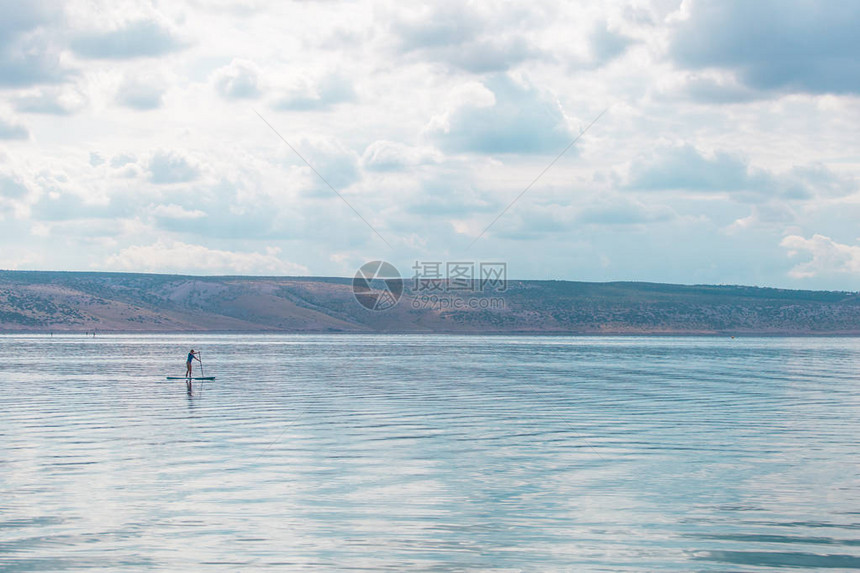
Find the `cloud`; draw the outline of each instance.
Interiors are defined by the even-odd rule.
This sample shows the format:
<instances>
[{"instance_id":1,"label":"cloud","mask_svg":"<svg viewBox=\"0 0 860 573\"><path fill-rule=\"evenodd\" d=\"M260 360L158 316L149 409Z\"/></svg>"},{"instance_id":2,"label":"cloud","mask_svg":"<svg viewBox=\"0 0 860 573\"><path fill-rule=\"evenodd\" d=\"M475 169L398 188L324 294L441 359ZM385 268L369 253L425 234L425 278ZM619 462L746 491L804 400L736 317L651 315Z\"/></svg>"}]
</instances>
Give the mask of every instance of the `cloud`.
<instances>
[{"instance_id":1,"label":"cloud","mask_svg":"<svg viewBox=\"0 0 860 573\"><path fill-rule=\"evenodd\" d=\"M750 202L758 202L775 198L787 200L802 200L814 197L842 197L854 192L858 186L853 178L839 176L820 164L795 167L786 172L778 173L751 166L746 158L741 155L718 151L708 157L689 144L676 147L659 149L647 159L637 159L632 163L625 188L634 190L657 191L686 191L708 193L729 193Z\"/></svg>"},{"instance_id":2,"label":"cloud","mask_svg":"<svg viewBox=\"0 0 860 573\"><path fill-rule=\"evenodd\" d=\"M72 39L70 46L74 53L83 58L96 59L114 59L119 60L161 56L182 49L185 45L178 40L173 32L164 25L156 21L145 19L141 19L126 23L117 29L104 31L91 31L83 33Z\"/></svg>"},{"instance_id":3,"label":"cloud","mask_svg":"<svg viewBox=\"0 0 860 573\"><path fill-rule=\"evenodd\" d=\"M670 54L676 63L689 69L720 68L734 71L745 85L758 90L786 92L821 93L860 93L860 60L855 55L860 52L860 4L853 2L809 2L801 0L762 0L754 2L743 0L701 0L689 3L688 18L680 22L671 37Z\"/></svg>"},{"instance_id":4,"label":"cloud","mask_svg":"<svg viewBox=\"0 0 860 573\"><path fill-rule=\"evenodd\" d=\"M774 201L770 201L760 204L752 205L750 215L736 220L725 230L730 234L736 232L768 226L774 226L779 229L785 229L787 226L796 222L798 218L798 212L785 202Z\"/></svg>"},{"instance_id":5,"label":"cloud","mask_svg":"<svg viewBox=\"0 0 860 573\"><path fill-rule=\"evenodd\" d=\"M758 43L736 50L713 39L766 33L723 26L718 16L712 30L699 10L730 14L747 9L757 27L770 28L828 8L788 1L766 18L757 5L645 0L634 5L439 1L421 4L350 4L334 15L328 2L254 3L253 12L237 16L228 3L145 4L0 0L0 172L13 176L2 197L0 233L6 257L17 248L44 251L41 268L86 269L129 246L151 247L158 239L242 254L267 255L264 246L282 246L282 257L308 265L316 275L355 271L330 262L331 253L348 253L352 262L385 245L288 147L229 110L271 109L273 126L395 247L390 257L440 259L466 246L567 146L601 107L613 109L474 245L482 257L507 259L519 276L591 280L724 281L810 287L814 281L789 278L787 270L812 258L805 249L789 260L779 242L787 235L811 237L814 230L851 246L860 209L856 149L857 97L800 97L761 101L790 92L820 93L800 53L781 60L777 49L760 56ZM842 272L813 283L827 288L851 286L854 275ZM782 70L790 60L795 78L766 83L763 73ZM812 55L820 52L802 21L797 26ZM852 42L829 39L823 30L816 42ZM607 270L597 264L604 256L614 264ZM832 25L833 34L840 37L846 25Z\"/></svg>"},{"instance_id":6,"label":"cloud","mask_svg":"<svg viewBox=\"0 0 860 573\"><path fill-rule=\"evenodd\" d=\"M332 193L328 186L319 179L320 174L331 186L340 191L348 187L360 179L359 160L357 154L335 139L316 138L312 140L301 140L296 147L304 158L311 164L318 175L305 166L300 167L306 178L305 190L307 195L326 197L331 197Z\"/></svg>"},{"instance_id":7,"label":"cloud","mask_svg":"<svg viewBox=\"0 0 860 573\"><path fill-rule=\"evenodd\" d=\"M182 206L171 203L167 205L162 204L156 205L150 205L147 212L153 216L161 218L176 219L186 220L203 218L207 215L203 211L186 209Z\"/></svg>"},{"instance_id":8,"label":"cloud","mask_svg":"<svg viewBox=\"0 0 860 573\"><path fill-rule=\"evenodd\" d=\"M689 78L680 93L693 100L705 103L722 104L744 103L762 98L762 93L738 82L734 76L717 78L697 75Z\"/></svg>"},{"instance_id":9,"label":"cloud","mask_svg":"<svg viewBox=\"0 0 860 573\"><path fill-rule=\"evenodd\" d=\"M431 148L410 146L402 143L384 140L378 140L369 145L365 150L361 159L362 166L369 171L396 171L419 166L441 162L442 156L437 150Z\"/></svg>"},{"instance_id":10,"label":"cloud","mask_svg":"<svg viewBox=\"0 0 860 573\"><path fill-rule=\"evenodd\" d=\"M164 88L157 84L161 84L156 78L138 78L126 78L118 90L116 96L115 101L120 105L133 109L143 111L160 108L163 103Z\"/></svg>"},{"instance_id":11,"label":"cloud","mask_svg":"<svg viewBox=\"0 0 860 573\"><path fill-rule=\"evenodd\" d=\"M161 232L180 233L186 236L214 238L221 240L260 240L270 244L274 240L293 239L326 241L357 222L353 220L345 222L339 219L347 207L314 175L297 168L285 177L281 176L270 185L265 185L246 172L234 173L234 179L222 179L215 184L204 182L182 186L169 195L171 205L152 206L165 199L162 193L144 203L138 202L132 206L133 212ZM358 208L362 207L359 200L349 199ZM335 230L331 226L334 221L339 221ZM314 192L302 192L304 188Z\"/></svg>"},{"instance_id":12,"label":"cloud","mask_svg":"<svg viewBox=\"0 0 860 573\"><path fill-rule=\"evenodd\" d=\"M187 182L194 180L199 176L199 170L196 166L191 164L185 157L175 152L170 152L160 151L155 153L149 161L148 168L150 175L150 182L157 184L163 184Z\"/></svg>"},{"instance_id":13,"label":"cloud","mask_svg":"<svg viewBox=\"0 0 860 573\"><path fill-rule=\"evenodd\" d=\"M120 213L115 210L110 209L108 205L88 203L82 196L73 192L67 192L57 188L48 187L49 191L41 195L32 208L32 219L39 221L73 221L77 222L108 218L112 219L127 213Z\"/></svg>"},{"instance_id":14,"label":"cloud","mask_svg":"<svg viewBox=\"0 0 860 573\"><path fill-rule=\"evenodd\" d=\"M0 0L0 13L4 14L0 22L0 44L10 42L13 35L31 30L52 20L53 7L43 2L29 2L23 3L16 0Z\"/></svg>"},{"instance_id":15,"label":"cloud","mask_svg":"<svg viewBox=\"0 0 860 573\"><path fill-rule=\"evenodd\" d=\"M52 87L50 88L41 88L29 93L24 94L14 99L14 104L17 112L65 116L73 115L86 107L88 98L78 89L71 87Z\"/></svg>"},{"instance_id":16,"label":"cloud","mask_svg":"<svg viewBox=\"0 0 860 573\"><path fill-rule=\"evenodd\" d=\"M4 53L0 53L0 87L25 87L40 84L49 84L63 82L74 72L61 66L59 54L48 42L37 34L23 39L15 48L8 48Z\"/></svg>"},{"instance_id":17,"label":"cloud","mask_svg":"<svg viewBox=\"0 0 860 573\"><path fill-rule=\"evenodd\" d=\"M852 194L858 190L858 183L856 177L849 175L842 175L835 173L824 165L819 163L805 165L797 165L780 178L780 182L786 191L786 195L793 198L800 198L812 195L819 197L826 197L831 198L844 197Z\"/></svg>"},{"instance_id":18,"label":"cloud","mask_svg":"<svg viewBox=\"0 0 860 573\"><path fill-rule=\"evenodd\" d=\"M213 78L214 86L217 92L226 99L253 99L261 96L259 68L253 62L235 58L230 65L221 68L216 71Z\"/></svg>"},{"instance_id":19,"label":"cloud","mask_svg":"<svg viewBox=\"0 0 860 573\"><path fill-rule=\"evenodd\" d=\"M29 138L29 130L24 126L12 120L0 117L0 140L25 140Z\"/></svg>"},{"instance_id":20,"label":"cloud","mask_svg":"<svg viewBox=\"0 0 860 573\"><path fill-rule=\"evenodd\" d=\"M10 248L6 247L0 254L0 268L10 270L30 270L35 268L39 268L45 263L45 258L43 253L32 249L24 249L17 247Z\"/></svg>"},{"instance_id":21,"label":"cloud","mask_svg":"<svg viewBox=\"0 0 860 573\"><path fill-rule=\"evenodd\" d=\"M450 65L475 73L503 72L520 63L545 57L543 53L522 37L515 36L511 37L489 38L472 41L465 45L451 45L434 47L429 55L434 59L446 62Z\"/></svg>"},{"instance_id":22,"label":"cloud","mask_svg":"<svg viewBox=\"0 0 860 573\"><path fill-rule=\"evenodd\" d=\"M398 47L402 53L423 59L438 62L475 73L502 72L527 61L548 57L528 39L528 26L541 17L539 6L526 14L516 8L456 2L438 2L423 10L414 10L394 18L391 29L398 41Z\"/></svg>"},{"instance_id":23,"label":"cloud","mask_svg":"<svg viewBox=\"0 0 860 573\"><path fill-rule=\"evenodd\" d=\"M136 162L136 157L131 154L124 153L113 156L110 161L110 167L117 169L123 167L131 163Z\"/></svg>"},{"instance_id":24,"label":"cloud","mask_svg":"<svg viewBox=\"0 0 860 573\"><path fill-rule=\"evenodd\" d=\"M788 273L791 277L801 279L811 278L821 275L843 274L847 273L854 274L860 273L860 246L856 246L840 244L826 236L815 234L809 239L796 235L791 235L784 238L780 244L783 248L787 249L789 257L796 257L804 254L812 258L808 261L797 265Z\"/></svg>"},{"instance_id":25,"label":"cloud","mask_svg":"<svg viewBox=\"0 0 860 573\"><path fill-rule=\"evenodd\" d=\"M20 2L13 0L0 0L0 71L0 87L26 87L43 83L57 83L65 80L72 72L59 64L62 46L58 45L53 28L62 18L62 8L52 2Z\"/></svg>"},{"instance_id":26,"label":"cloud","mask_svg":"<svg viewBox=\"0 0 860 573\"><path fill-rule=\"evenodd\" d=\"M742 157L724 152L718 152L707 158L693 146L686 145L660 150L648 160L637 160L631 166L628 188L640 190L687 190L721 192L747 190L751 185L748 162Z\"/></svg>"},{"instance_id":27,"label":"cloud","mask_svg":"<svg viewBox=\"0 0 860 573\"><path fill-rule=\"evenodd\" d=\"M466 4L447 2L441 2L434 5L430 5L422 11L395 17L392 24L393 31L398 37L402 48L407 51L430 47L441 46L462 45L478 35L483 27L480 17Z\"/></svg>"},{"instance_id":28,"label":"cloud","mask_svg":"<svg viewBox=\"0 0 860 573\"><path fill-rule=\"evenodd\" d=\"M595 26L589 38L591 50L595 61L599 64L604 64L622 55L630 45L634 43L633 39L609 29L608 25L606 21L602 21Z\"/></svg>"},{"instance_id":29,"label":"cloud","mask_svg":"<svg viewBox=\"0 0 860 573\"><path fill-rule=\"evenodd\" d=\"M670 208L663 206L651 206L635 201L618 198L591 204L582 209L576 217L576 223L600 225L635 225L669 221L676 218L676 214Z\"/></svg>"},{"instance_id":30,"label":"cloud","mask_svg":"<svg viewBox=\"0 0 860 573\"><path fill-rule=\"evenodd\" d=\"M276 102L273 107L280 110L326 110L337 104L355 101L356 95L351 81L345 76L338 74L329 74L320 79L316 84L308 84L293 91Z\"/></svg>"},{"instance_id":31,"label":"cloud","mask_svg":"<svg viewBox=\"0 0 860 573\"><path fill-rule=\"evenodd\" d=\"M20 215L26 212L28 208L27 205L30 194L30 190L26 183L15 173L4 172L0 171L0 220L5 213L12 213L16 215Z\"/></svg>"},{"instance_id":32,"label":"cloud","mask_svg":"<svg viewBox=\"0 0 860 573\"><path fill-rule=\"evenodd\" d=\"M262 202L257 205L251 205L229 196L214 196L200 203L204 210L184 207L179 205L162 206L155 210L153 223L156 228L167 232L188 234L200 238L204 237L235 241L242 240L262 240L269 241L298 235L294 229L285 228L279 224L283 214L270 203Z\"/></svg>"},{"instance_id":33,"label":"cloud","mask_svg":"<svg viewBox=\"0 0 860 573\"><path fill-rule=\"evenodd\" d=\"M0 197L10 200L14 199L16 200L21 199L28 194L28 189L20 178L7 174L0 173Z\"/></svg>"},{"instance_id":34,"label":"cloud","mask_svg":"<svg viewBox=\"0 0 860 573\"><path fill-rule=\"evenodd\" d=\"M428 129L444 150L454 152L471 152L491 154L509 153L534 154L558 152L571 142L571 136L559 104L548 95L527 84L519 84L504 74L487 79L484 85L490 95L490 101L462 102L431 123Z\"/></svg>"},{"instance_id":35,"label":"cloud","mask_svg":"<svg viewBox=\"0 0 860 573\"><path fill-rule=\"evenodd\" d=\"M462 179L462 174L451 173L443 175L438 175L423 181L420 186L420 193L407 204L404 209L407 213L424 217L440 216L445 217L467 217L476 213L498 212L499 207L496 195L486 192L473 183Z\"/></svg>"},{"instance_id":36,"label":"cloud","mask_svg":"<svg viewBox=\"0 0 860 573\"><path fill-rule=\"evenodd\" d=\"M276 248L268 248L265 253L228 251L209 248L201 245L189 244L177 241L159 241L153 244L131 246L106 259L106 268L129 271L219 274L266 275L298 275L307 274L308 268L284 260L279 257L280 250Z\"/></svg>"},{"instance_id":37,"label":"cloud","mask_svg":"<svg viewBox=\"0 0 860 573\"><path fill-rule=\"evenodd\" d=\"M76 157L74 161L59 161L38 171L33 177L34 199L31 211L32 222L47 221L90 221L94 219L116 218L128 215L127 211L122 213L111 205L111 189L113 185L104 166L104 160L96 153L91 152L85 157ZM119 193L120 196L135 195L131 193Z\"/></svg>"}]
</instances>

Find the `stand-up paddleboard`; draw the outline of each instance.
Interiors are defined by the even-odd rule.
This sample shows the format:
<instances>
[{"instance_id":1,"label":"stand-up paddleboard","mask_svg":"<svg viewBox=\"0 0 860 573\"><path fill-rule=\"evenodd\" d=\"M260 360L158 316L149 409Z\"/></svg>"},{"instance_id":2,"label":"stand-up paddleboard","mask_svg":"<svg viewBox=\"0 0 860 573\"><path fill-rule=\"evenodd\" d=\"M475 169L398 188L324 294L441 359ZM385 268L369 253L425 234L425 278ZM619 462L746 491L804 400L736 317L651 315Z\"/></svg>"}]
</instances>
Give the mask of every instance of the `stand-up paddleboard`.
<instances>
[{"instance_id":1,"label":"stand-up paddleboard","mask_svg":"<svg viewBox=\"0 0 860 573\"><path fill-rule=\"evenodd\" d=\"M187 380L188 378L184 376L167 376L166 379L169 380ZM192 377L192 380L215 380L215 376L205 376L203 377Z\"/></svg>"}]
</instances>

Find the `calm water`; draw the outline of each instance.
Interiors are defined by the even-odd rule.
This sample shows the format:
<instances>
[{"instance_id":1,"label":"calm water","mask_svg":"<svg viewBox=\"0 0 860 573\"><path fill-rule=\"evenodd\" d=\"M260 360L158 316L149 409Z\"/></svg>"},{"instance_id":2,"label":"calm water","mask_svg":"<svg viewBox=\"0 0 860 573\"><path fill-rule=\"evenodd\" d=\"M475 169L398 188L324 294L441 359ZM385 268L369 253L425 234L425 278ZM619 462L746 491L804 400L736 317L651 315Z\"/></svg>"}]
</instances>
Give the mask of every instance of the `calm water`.
<instances>
[{"instance_id":1,"label":"calm water","mask_svg":"<svg viewBox=\"0 0 860 573\"><path fill-rule=\"evenodd\" d=\"M860 569L860 339L568 338L397 336L137 336L96 338L0 336L0 569L4 571L167 570L214 571L261 570L736 571ZM165 374L183 374L185 354L191 346L202 349L205 373L218 376L187 397L183 381L164 381Z\"/></svg>"}]
</instances>

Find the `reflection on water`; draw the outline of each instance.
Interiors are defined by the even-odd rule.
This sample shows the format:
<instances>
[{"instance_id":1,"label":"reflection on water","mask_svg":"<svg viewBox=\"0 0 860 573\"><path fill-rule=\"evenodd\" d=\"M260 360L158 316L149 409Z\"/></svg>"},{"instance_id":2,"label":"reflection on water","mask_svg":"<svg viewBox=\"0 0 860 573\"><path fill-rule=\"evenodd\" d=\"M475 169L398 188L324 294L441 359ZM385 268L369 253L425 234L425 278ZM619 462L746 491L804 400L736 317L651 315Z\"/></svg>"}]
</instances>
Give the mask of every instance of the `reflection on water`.
<instances>
[{"instance_id":1,"label":"reflection on water","mask_svg":"<svg viewBox=\"0 0 860 573\"><path fill-rule=\"evenodd\" d=\"M860 386L860 339L568 338L397 336L177 336L70 337L0 336L0 571L313 569L428 570L721 571L860 568ZM184 380L166 381L164 375L184 373L184 357L191 346L203 348L204 368L216 381L195 383L194 396L186 396Z\"/></svg>"}]
</instances>

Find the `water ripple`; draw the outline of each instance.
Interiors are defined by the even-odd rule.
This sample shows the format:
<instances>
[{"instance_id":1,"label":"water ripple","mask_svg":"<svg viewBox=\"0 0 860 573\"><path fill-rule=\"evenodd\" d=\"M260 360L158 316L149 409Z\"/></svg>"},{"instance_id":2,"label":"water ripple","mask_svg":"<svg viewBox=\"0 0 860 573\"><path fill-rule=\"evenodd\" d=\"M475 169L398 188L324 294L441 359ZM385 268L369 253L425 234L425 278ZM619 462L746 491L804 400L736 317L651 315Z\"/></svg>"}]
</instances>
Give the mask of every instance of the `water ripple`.
<instances>
[{"instance_id":1,"label":"water ripple","mask_svg":"<svg viewBox=\"0 0 860 573\"><path fill-rule=\"evenodd\" d=\"M290 570L447 571L715 571L860 569L860 445L859 341L855 339L775 339L375 336L170 336L101 337L0 336L0 494L0 571ZM164 381L165 374L181 373L190 346L203 349L206 373L218 376L187 397L183 381Z\"/></svg>"}]
</instances>

